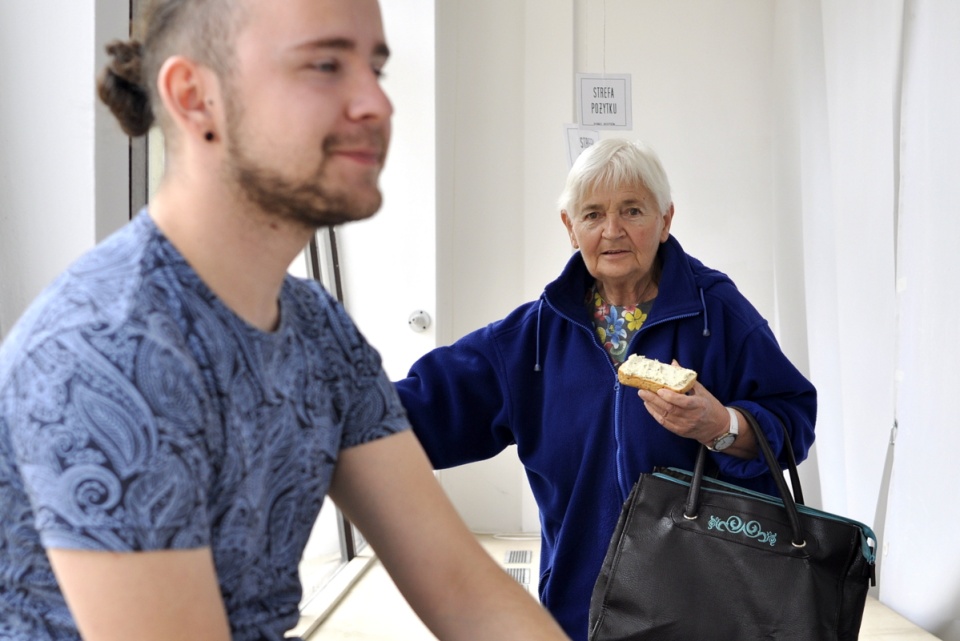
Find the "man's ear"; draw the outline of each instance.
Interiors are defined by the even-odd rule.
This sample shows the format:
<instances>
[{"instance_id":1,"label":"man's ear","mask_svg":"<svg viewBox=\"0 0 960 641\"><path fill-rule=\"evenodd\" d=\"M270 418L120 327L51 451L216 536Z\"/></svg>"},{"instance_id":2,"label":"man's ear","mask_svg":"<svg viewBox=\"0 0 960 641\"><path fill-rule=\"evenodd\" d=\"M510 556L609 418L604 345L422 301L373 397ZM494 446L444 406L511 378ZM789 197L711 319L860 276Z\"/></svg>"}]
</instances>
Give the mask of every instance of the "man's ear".
<instances>
[{"instance_id":1,"label":"man's ear","mask_svg":"<svg viewBox=\"0 0 960 641\"><path fill-rule=\"evenodd\" d=\"M211 70L184 56L172 56L165 61L160 70L157 80L159 97L168 115L181 135L201 141L219 138L218 128L220 120L216 108L221 104L218 78Z\"/></svg>"}]
</instances>

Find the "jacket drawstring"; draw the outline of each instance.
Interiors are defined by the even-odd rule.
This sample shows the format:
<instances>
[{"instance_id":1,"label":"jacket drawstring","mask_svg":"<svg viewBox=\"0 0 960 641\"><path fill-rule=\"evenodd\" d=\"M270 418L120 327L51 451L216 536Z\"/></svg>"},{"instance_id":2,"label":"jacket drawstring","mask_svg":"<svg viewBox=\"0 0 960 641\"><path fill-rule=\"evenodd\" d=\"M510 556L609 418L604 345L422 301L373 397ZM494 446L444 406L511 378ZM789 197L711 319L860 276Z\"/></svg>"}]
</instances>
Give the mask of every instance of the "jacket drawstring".
<instances>
[{"instance_id":1,"label":"jacket drawstring","mask_svg":"<svg viewBox=\"0 0 960 641\"><path fill-rule=\"evenodd\" d=\"M537 317L536 342L536 354L534 372L541 372L540 359L540 328L542 308L544 301L542 295L539 302Z\"/></svg>"},{"instance_id":2,"label":"jacket drawstring","mask_svg":"<svg viewBox=\"0 0 960 641\"><path fill-rule=\"evenodd\" d=\"M701 303L703 308L704 316L704 326L702 334L705 337L709 337L711 334L709 327L707 307L705 301L704 291L702 287L699 289L700 293Z\"/></svg>"},{"instance_id":3,"label":"jacket drawstring","mask_svg":"<svg viewBox=\"0 0 960 641\"><path fill-rule=\"evenodd\" d=\"M541 322L542 308L545 300L542 295L539 300L537 315L536 344L536 354L534 372L541 372L540 357L540 348ZM709 328L709 321L704 292L702 286L699 290L704 317L704 326L701 334L705 337L711 336L711 332Z\"/></svg>"}]
</instances>

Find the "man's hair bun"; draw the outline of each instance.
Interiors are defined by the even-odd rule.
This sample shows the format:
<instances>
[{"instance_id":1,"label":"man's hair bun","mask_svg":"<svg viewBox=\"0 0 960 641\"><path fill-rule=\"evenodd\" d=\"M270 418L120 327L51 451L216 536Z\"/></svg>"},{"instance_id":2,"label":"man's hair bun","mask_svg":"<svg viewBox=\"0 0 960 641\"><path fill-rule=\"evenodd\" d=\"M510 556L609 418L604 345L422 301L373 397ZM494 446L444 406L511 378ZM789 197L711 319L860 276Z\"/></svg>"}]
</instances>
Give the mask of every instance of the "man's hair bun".
<instances>
[{"instance_id":1,"label":"man's hair bun","mask_svg":"<svg viewBox=\"0 0 960 641\"><path fill-rule=\"evenodd\" d=\"M101 100L107 105L118 120L123 131L133 138L146 134L154 122L154 116L150 102L150 95L143 81L142 72L142 46L137 40L111 42L105 49L112 59L110 63L103 71L98 81L98 93Z\"/></svg>"}]
</instances>

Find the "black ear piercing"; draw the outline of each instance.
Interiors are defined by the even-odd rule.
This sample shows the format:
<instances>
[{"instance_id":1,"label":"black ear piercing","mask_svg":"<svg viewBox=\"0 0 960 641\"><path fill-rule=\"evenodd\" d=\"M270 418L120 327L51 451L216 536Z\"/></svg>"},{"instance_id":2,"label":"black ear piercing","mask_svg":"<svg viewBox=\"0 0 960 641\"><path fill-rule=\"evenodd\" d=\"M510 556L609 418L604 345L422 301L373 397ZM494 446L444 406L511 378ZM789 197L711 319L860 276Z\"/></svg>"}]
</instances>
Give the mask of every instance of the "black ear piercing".
<instances>
[{"instance_id":1,"label":"black ear piercing","mask_svg":"<svg viewBox=\"0 0 960 641\"><path fill-rule=\"evenodd\" d=\"M209 131L207 132L206 132L204 137L206 141L210 142L214 141L215 137L214 133L210 131Z\"/></svg>"}]
</instances>

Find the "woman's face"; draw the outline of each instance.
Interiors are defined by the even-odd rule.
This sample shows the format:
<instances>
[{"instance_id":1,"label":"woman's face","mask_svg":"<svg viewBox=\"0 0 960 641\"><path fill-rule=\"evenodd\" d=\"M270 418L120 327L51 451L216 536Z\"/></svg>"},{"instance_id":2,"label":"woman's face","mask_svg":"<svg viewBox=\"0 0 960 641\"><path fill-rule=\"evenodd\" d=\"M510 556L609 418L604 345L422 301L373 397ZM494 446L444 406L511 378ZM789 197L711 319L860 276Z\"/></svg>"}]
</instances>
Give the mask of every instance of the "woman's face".
<instances>
[{"instance_id":1,"label":"woman's face","mask_svg":"<svg viewBox=\"0 0 960 641\"><path fill-rule=\"evenodd\" d=\"M633 286L645 279L651 271L659 245L668 238L673 215L672 203L666 213L661 213L654 196L644 185L613 189L598 188L588 192L573 212L561 211L561 216L570 236L573 247L580 250L588 270L592 276L603 284L614 287Z\"/></svg>"}]
</instances>

